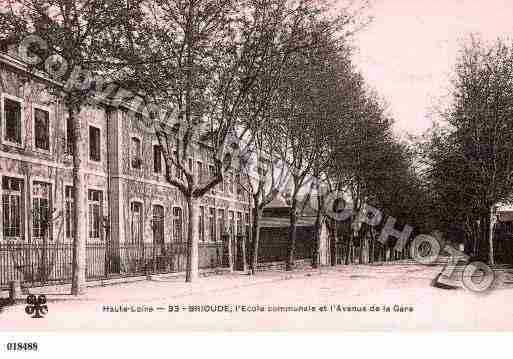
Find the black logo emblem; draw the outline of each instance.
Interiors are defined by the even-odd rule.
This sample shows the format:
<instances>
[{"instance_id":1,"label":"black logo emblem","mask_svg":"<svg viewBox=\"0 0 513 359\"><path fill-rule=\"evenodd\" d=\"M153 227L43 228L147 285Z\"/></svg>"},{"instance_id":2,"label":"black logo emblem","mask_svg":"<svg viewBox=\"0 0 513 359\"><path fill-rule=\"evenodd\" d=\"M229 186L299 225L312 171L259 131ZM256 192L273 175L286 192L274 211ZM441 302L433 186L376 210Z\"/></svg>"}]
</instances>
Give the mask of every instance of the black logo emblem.
<instances>
[{"instance_id":1,"label":"black logo emblem","mask_svg":"<svg viewBox=\"0 0 513 359\"><path fill-rule=\"evenodd\" d=\"M43 318L48 312L48 307L46 304L46 295L39 295L36 299L36 295L28 295L27 300L27 305L24 311L33 318Z\"/></svg>"}]
</instances>

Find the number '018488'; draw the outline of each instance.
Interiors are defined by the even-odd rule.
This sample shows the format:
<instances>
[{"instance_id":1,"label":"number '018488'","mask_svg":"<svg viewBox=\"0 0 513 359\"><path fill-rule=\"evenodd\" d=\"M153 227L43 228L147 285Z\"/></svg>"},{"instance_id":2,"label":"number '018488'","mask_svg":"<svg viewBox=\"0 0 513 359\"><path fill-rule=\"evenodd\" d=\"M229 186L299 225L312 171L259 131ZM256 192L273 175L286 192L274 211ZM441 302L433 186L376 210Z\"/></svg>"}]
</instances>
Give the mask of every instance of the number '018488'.
<instances>
[{"instance_id":1,"label":"number '018488'","mask_svg":"<svg viewBox=\"0 0 513 359\"><path fill-rule=\"evenodd\" d=\"M37 351L38 349L38 344L34 342L32 343L31 343L11 342L6 344L7 350L10 351Z\"/></svg>"}]
</instances>

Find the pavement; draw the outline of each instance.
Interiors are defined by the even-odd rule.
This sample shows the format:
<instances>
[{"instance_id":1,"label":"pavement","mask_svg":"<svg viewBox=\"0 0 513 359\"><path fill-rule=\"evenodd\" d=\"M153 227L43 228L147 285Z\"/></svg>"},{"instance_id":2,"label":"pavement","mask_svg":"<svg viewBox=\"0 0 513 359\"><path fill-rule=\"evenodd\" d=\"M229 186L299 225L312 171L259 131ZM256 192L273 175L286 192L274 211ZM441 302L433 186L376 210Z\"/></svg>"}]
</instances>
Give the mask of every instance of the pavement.
<instances>
[{"instance_id":1,"label":"pavement","mask_svg":"<svg viewBox=\"0 0 513 359\"><path fill-rule=\"evenodd\" d=\"M45 294L48 299L48 313L42 318L33 318L25 313L26 303L8 307L0 315L0 331L139 330L206 331L221 331L348 330L352 331L443 330L513 330L513 310L508 306L513 300L513 288L508 281L481 295L464 289L448 290L432 287L431 282L443 267L411 264L390 265L344 265L316 270L304 269L291 272L277 271L261 272L254 276L238 273L200 278L195 283L185 283L182 278L166 278L87 289L87 293L79 297L70 297L68 288L60 287L59 291L42 288L32 291L33 294Z\"/></svg>"}]
</instances>

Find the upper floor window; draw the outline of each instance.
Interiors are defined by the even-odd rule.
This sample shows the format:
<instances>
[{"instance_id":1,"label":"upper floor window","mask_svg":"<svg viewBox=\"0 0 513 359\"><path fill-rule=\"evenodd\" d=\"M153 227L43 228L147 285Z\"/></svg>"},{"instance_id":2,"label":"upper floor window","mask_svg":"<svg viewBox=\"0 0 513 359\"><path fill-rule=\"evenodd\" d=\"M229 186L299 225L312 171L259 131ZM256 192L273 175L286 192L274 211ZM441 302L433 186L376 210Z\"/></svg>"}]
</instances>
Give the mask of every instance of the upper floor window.
<instances>
[{"instance_id":1,"label":"upper floor window","mask_svg":"<svg viewBox=\"0 0 513 359\"><path fill-rule=\"evenodd\" d=\"M153 162L154 172L157 173L162 173L162 158L163 154L162 151L162 147L159 145L153 145Z\"/></svg>"},{"instance_id":2,"label":"upper floor window","mask_svg":"<svg viewBox=\"0 0 513 359\"><path fill-rule=\"evenodd\" d=\"M208 168L209 180L213 180L215 176L215 167L213 165L209 165ZM215 186L211 191L211 193L214 193Z\"/></svg>"},{"instance_id":3,"label":"upper floor window","mask_svg":"<svg viewBox=\"0 0 513 359\"><path fill-rule=\"evenodd\" d=\"M89 148L90 160L99 162L101 159L101 146L100 141L101 137L101 133L99 128L93 126L89 126Z\"/></svg>"},{"instance_id":4,"label":"upper floor window","mask_svg":"<svg viewBox=\"0 0 513 359\"><path fill-rule=\"evenodd\" d=\"M102 192L97 190L88 190L88 224L89 239L96 240L101 239L102 203Z\"/></svg>"},{"instance_id":5,"label":"upper floor window","mask_svg":"<svg viewBox=\"0 0 513 359\"><path fill-rule=\"evenodd\" d=\"M142 162L142 154L141 141L140 139L136 137L132 137L131 140L131 162L132 168L139 169L141 168Z\"/></svg>"},{"instance_id":6,"label":"upper floor window","mask_svg":"<svg viewBox=\"0 0 513 359\"><path fill-rule=\"evenodd\" d=\"M46 237L49 232L50 226L50 211L51 185L43 182L33 182L32 189L32 235L34 239L41 239Z\"/></svg>"},{"instance_id":7,"label":"upper floor window","mask_svg":"<svg viewBox=\"0 0 513 359\"><path fill-rule=\"evenodd\" d=\"M203 163L201 161L197 161L197 173L198 183L201 183L203 179Z\"/></svg>"},{"instance_id":8,"label":"upper floor window","mask_svg":"<svg viewBox=\"0 0 513 359\"><path fill-rule=\"evenodd\" d=\"M22 144L22 118L21 114L22 110L22 106L21 102L4 97L3 102L4 133L4 140L10 142L18 144Z\"/></svg>"},{"instance_id":9,"label":"upper floor window","mask_svg":"<svg viewBox=\"0 0 513 359\"><path fill-rule=\"evenodd\" d=\"M183 179L183 170L179 169L178 166L174 166L175 176L177 178L181 180ZM173 154L175 161L179 162L177 150L173 151Z\"/></svg>"},{"instance_id":10,"label":"upper floor window","mask_svg":"<svg viewBox=\"0 0 513 359\"><path fill-rule=\"evenodd\" d=\"M45 110L38 108L34 108L34 139L35 148L46 151L50 151L50 129L49 112Z\"/></svg>"},{"instance_id":11,"label":"upper floor window","mask_svg":"<svg viewBox=\"0 0 513 359\"><path fill-rule=\"evenodd\" d=\"M23 237L23 180L9 177L2 177L2 193L3 227L3 234L5 240L19 239Z\"/></svg>"}]
</instances>

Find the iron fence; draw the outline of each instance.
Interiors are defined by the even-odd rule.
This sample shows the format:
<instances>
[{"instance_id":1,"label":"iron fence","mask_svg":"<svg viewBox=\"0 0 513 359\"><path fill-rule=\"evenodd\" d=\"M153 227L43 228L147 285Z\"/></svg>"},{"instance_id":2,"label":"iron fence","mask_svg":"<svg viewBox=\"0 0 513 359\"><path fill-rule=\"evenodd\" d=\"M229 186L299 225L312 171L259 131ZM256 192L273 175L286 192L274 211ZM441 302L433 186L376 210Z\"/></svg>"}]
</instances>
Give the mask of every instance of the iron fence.
<instances>
[{"instance_id":1,"label":"iron fence","mask_svg":"<svg viewBox=\"0 0 513 359\"><path fill-rule=\"evenodd\" d=\"M129 276L183 272L186 267L186 243L168 243L155 245L151 243L108 245L104 243L87 243L86 248L86 277L88 281L125 276ZM6 289L10 281L17 280L27 287L64 283L70 283L72 274L72 243L50 243L46 244L38 243L0 243L0 288ZM223 245L220 241L216 243L199 243L199 268L204 269L222 267Z\"/></svg>"}]
</instances>

